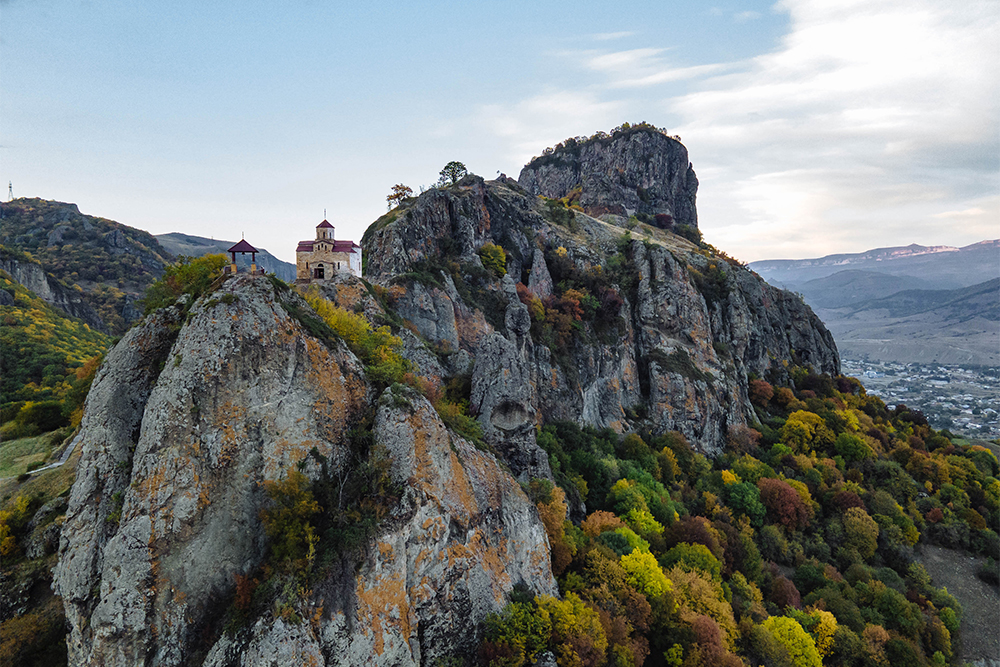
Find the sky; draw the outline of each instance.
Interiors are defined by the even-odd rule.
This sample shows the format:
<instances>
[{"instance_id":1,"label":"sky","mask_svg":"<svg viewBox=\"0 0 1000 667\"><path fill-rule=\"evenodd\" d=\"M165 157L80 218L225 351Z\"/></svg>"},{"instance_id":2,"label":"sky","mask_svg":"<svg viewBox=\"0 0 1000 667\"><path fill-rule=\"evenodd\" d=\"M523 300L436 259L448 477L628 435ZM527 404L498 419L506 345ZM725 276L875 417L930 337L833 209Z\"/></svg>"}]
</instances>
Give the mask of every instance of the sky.
<instances>
[{"instance_id":1,"label":"sky","mask_svg":"<svg viewBox=\"0 0 1000 667\"><path fill-rule=\"evenodd\" d=\"M367 2L140 2L136 0L0 0L0 182L11 182L14 195L78 203L81 211L159 234L172 231L249 242L291 262L297 241L312 238L325 210L339 237L359 240L367 226L386 211L391 185L431 186L446 162L457 159L482 177L513 176L547 145L642 120L681 136L698 176L699 225L707 241L741 260L811 257L913 243L960 246L1000 236L1000 2L992 0L807 0L700 2Z\"/></svg>"}]
</instances>

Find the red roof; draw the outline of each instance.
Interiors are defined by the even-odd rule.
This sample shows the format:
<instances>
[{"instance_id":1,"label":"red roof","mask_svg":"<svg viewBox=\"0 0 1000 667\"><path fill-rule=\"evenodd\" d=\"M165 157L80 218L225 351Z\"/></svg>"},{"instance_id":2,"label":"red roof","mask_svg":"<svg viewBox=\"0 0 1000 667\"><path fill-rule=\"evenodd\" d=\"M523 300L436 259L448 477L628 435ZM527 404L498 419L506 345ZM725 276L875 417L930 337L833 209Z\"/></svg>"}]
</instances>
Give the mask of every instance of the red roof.
<instances>
[{"instance_id":1,"label":"red roof","mask_svg":"<svg viewBox=\"0 0 1000 667\"><path fill-rule=\"evenodd\" d=\"M317 228L333 228L333 225L328 222L328 221L324 219L318 226L317 224Z\"/></svg>"},{"instance_id":2,"label":"red roof","mask_svg":"<svg viewBox=\"0 0 1000 667\"><path fill-rule=\"evenodd\" d=\"M246 252L255 253L259 252L259 251L243 239L241 241L229 248L227 252L233 253L238 252Z\"/></svg>"},{"instance_id":3,"label":"red roof","mask_svg":"<svg viewBox=\"0 0 1000 667\"><path fill-rule=\"evenodd\" d=\"M352 241L346 240L333 241L333 252L356 253L356 249L362 248ZM306 241L300 241L295 252L313 252L314 248L315 240L310 240Z\"/></svg>"}]
</instances>

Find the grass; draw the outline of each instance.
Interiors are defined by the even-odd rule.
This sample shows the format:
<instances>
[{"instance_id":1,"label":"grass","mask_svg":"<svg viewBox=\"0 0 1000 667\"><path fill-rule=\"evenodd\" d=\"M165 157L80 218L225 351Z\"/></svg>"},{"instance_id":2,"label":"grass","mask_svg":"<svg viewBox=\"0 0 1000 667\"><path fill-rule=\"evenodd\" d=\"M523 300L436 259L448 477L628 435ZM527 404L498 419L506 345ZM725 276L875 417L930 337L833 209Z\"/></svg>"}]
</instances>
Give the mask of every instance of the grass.
<instances>
[{"instance_id":1,"label":"grass","mask_svg":"<svg viewBox=\"0 0 1000 667\"><path fill-rule=\"evenodd\" d=\"M18 484L16 478L0 479L0 510L9 510L18 495L39 495L45 502L69 492L75 479L76 467L80 459L82 448L78 446L66 463L61 466L33 475L23 483Z\"/></svg>"},{"instance_id":2,"label":"grass","mask_svg":"<svg viewBox=\"0 0 1000 667\"><path fill-rule=\"evenodd\" d=\"M42 435L8 441L0 444L0 477L15 477L27 471L28 466L33 463L44 463L48 458L54 446L50 434L42 434Z\"/></svg>"}]
</instances>

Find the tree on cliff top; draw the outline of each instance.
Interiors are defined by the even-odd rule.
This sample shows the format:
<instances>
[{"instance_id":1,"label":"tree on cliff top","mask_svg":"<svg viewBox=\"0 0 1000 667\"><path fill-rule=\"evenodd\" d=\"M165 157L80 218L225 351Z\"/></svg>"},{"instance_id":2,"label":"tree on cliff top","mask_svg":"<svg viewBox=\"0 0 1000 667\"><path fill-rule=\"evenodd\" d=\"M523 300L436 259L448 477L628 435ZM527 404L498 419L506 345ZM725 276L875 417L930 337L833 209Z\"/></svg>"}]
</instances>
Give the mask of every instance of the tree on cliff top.
<instances>
[{"instance_id":1,"label":"tree on cliff top","mask_svg":"<svg viewBox=\"0 0 1000 667\"><path fill-rule=\"evenodd\" d=\"M462 162L456 161L449 161L441 171L439 175L440 177L439 183L443 185L449 184L454 185L465 176L468 174L467 168Z\"/></svg>"}]
</instances>

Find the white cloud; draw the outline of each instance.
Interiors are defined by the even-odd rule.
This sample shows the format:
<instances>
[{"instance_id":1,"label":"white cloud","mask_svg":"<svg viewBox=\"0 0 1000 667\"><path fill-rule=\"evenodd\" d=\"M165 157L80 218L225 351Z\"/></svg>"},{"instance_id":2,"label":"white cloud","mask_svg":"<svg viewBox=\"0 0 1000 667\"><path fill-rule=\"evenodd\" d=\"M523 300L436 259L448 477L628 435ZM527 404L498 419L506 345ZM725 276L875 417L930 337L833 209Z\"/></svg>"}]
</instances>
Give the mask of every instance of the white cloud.
<instances>
[{"instance_id":1,"label":"white cloud","mask_svg":"<svg viewBox=\"0 0 1000 667\"><path fill-rule=\"evenodd\" d=\"M773 51L742 62L679 65L670 61L670 44L654 44L626 50L573 54L592 81L571 91L552 90L524 101L488 106L480 117L492 131L508 138L515 154L527 157L570 135L591 133L641 116L682 135L702 184L699 191L699 222L711 242L745 260L822 254L910 243L961 245L1000 235L1000 209L994 196L1000 188L1000 52L1000 4L990 0L943 3L932 0L781 0L774 10L789 13L789 31Z\"/></svg>"},{"instance_id":2,"label":"white cloud","mask_svg":"<svg viewBox=\"0 0 1000 667\"><path fill-rule=\"evenodd\" d=\"M933 214L941 208L952 208L974 181L981 187L996 187L998 161L981 158L986 145L996 151L1000 73L995 45L1000 24L995 4L983 2L941 5L933 2L830 2L826 0L786 0L778 5L791 13L791 30L777 51L753 59L746 70L703 80L700 89L672 101L670 107L684 119L679 129L696 165L710 163L715 169L712 179L703 179L699 203L724 193L739 210L708 207L699 219L714 243L724 248L737 243L769 255L767 242L737 230L808 230L801 244L805 254L923 241L922 234L939 233ZM979 240L969 235L984 231L979 225L955 231L957 244ZM993 216L995 237L998 221L995 208L985 216Z\"/></svg>"},{"instance_id":3,"label":"white cloud","mask_svg":"<svg viewBox=\"0 0 1000 667\"><path fill-rule=\"evenodd\" d=\"M626 38L634 35L635 33L631 31L624 31L620 32L599 33L593 35L590 37L596 41L608 41Z\"/></svg>"},{"instance_id":4,"label":"white cloud","mask_svg":"<svg viewBox=\"0 0 1000 667\"><path fill-rule=\"evenodd\" d=\"M481 128L508 140L509 158L522 165L532 157L539 154L544 147L553 145L571 136L590 134L597 128L614 126L622 122L618 120L625 111L625 105L618 101L602 101L594 92L582 91L552 91L509 105L497 104L484 106L479 109L474 123Z\"/></svg>"},{"instance_id":5,"label":"white cloud","mask_svg":"<svg viewBox=\"0 0 1000 667\"><path fill-rule=\"evenodd\" d=\"M761 17L761 13L754 11L745 11L736 13L733 17L733 20L738 23L744 23L750 21L755 20Z\"/></svg>"}]
</instances>

